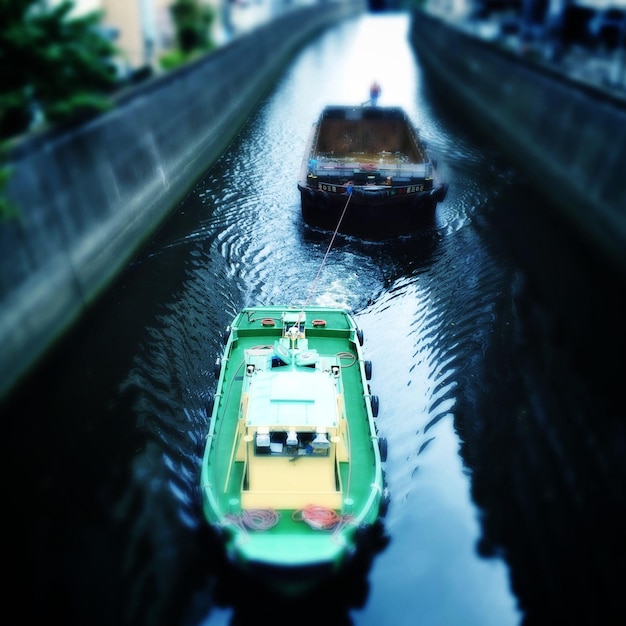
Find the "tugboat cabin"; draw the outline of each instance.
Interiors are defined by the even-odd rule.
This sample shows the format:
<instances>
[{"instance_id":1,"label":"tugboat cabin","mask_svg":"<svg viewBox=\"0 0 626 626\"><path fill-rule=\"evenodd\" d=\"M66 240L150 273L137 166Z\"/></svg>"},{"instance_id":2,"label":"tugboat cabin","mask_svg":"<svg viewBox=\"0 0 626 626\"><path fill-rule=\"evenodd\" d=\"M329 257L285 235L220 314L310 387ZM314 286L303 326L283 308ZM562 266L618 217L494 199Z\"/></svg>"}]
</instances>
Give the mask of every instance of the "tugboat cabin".
<instances>
[{"instance_id":1,"label":"tugboat cabin","mask_svg":"<svg viewBox=\"0 0 626 626\"><path fill-rule=\"evenodd\" d=\"M348 431L344 409L341 367L338 355L321 355L315 350L309 350L304 330L306 319L304 313L290 312L284 314L282 336L271 346L263 345L245 350L245 366L237 432L235 438L235 462L243 464L241 491L241 504L244 509L267 508L297 510L312 503L331 509L341 510L343 488L339 465L349 461Z\"/></svg>"}]
</instances>

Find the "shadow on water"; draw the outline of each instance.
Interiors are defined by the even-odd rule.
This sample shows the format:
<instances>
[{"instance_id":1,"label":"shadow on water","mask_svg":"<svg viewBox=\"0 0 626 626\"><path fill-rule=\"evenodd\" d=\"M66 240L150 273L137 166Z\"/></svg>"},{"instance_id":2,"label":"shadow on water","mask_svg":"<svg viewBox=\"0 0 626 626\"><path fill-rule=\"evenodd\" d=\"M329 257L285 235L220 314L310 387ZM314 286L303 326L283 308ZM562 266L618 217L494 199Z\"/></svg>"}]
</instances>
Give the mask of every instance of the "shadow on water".
<instances>
[{"instance_id":1,"label":"shadow on water","mask_svg":"<svg viewBox=\"0 0 626 626\"><path fill-rule=\"evenodd\" d=\"M492 335L485 347L479 376L468 358L459 369L460 388L454 413L464 462L472 471L472 495L481 512L482 537L477 547L481 555L504 557L510 567L512 587L525 614L524 625L567 623L617 623L626 573L624 520L626 484L626 427L622 387L623 363L626 335L620 312L626 277L607 265L602 254L561 221L554 209L520 177L500 198L501 210L484 213L477 226L492 244L492 254L514 260L509 286L493 311Z\"/></svg>"},{"instance_id":2,"label":"shadow on water","mask_svg":"<svg viewBox=\"0 0 626 626\"><path fill-rule=\"evenodd\" d=\"M339 573L311 591L294 598L287 598L269 589L258 579L252 579L228 564L222 552L215 585L214 599L216 606L227 608L233 612L228 626L252 626L269 617L275 626L289 626L295 623L314 626L324 619L334 626L350 626L352 622L350 611L361 608L366 604L369 591L368 575L374 558L386 548L390 540L381 519L367 536L361 536L361 543L351 562Z\"/></svg>"}]
</instances>

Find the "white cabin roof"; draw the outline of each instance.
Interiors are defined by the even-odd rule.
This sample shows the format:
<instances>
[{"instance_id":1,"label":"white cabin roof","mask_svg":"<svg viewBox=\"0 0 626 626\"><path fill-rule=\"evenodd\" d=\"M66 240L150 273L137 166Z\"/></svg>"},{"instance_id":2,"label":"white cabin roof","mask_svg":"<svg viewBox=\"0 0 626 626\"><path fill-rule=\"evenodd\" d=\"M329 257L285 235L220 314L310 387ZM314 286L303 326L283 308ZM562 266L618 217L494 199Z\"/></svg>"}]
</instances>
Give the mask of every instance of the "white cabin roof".
<instances>
[{"instance_id":1,"label":"white cabin roof","mask_svg":"<svg viewBox=\"0 0 626 626\"><path fill-rule=\"evenodd\" d=\"M335 379L328 371L324 372L316 369L298 369L276 373L271 371L257 371L249 388L247 419L247 427L269 426L271 430L278 427L315 430L319 427L334 428L338 423L338 414Z\"/></svg>"}]
</instances>

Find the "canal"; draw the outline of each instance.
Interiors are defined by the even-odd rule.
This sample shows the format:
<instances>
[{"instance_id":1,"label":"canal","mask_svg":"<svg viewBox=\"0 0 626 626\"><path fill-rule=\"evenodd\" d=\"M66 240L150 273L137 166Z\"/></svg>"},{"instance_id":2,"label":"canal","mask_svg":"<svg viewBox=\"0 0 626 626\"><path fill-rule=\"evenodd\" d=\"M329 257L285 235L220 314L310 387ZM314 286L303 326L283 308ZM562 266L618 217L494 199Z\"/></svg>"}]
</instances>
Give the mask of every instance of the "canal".
<instances>
[{"instance_id":1,"label":"canal","mask_svg":"<svg viewBox=\"0 0 626 626\"><path fill-rule=\"evenodd\" d=\"M626 334L620 305L626 280L558 219L557 213L492 144L447 109L446 94L432 89L408 43L409 15L372 13L336 25L299 52L229 147L97 305L14 392L2 406L10 568L16 610L23 621L57 619L68 625L231 626L269 621L277 624L503 626L570 623L617 623L626 566L626 431L621 382ZM308 301L352 308L363 331L365 356L373 362L372 390L380 399L379 428L390 444L385 471L392 498L382 537L358 580L345 581L331 598L312 598L295 613L285 614L280 602L226 582L199 507L198 476L222 331L242 306L273 303L299 304ZM326 103L360 104L374 79L382 85L381 105L402 105L422 132L450 189L438 210L436 227L417 236L377 244L311 230L302 224L296 180L310 126Z\"/></svg>"}]
</instances>

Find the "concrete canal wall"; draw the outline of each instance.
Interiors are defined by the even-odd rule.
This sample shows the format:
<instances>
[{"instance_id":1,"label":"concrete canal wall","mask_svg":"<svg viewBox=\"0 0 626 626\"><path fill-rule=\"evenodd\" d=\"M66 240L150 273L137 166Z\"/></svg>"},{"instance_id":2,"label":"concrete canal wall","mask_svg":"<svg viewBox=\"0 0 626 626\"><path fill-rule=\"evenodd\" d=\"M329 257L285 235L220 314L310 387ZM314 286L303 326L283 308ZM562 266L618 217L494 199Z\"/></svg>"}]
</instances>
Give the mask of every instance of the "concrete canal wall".
<instances>
[{"instance_id":1,"label":"concrete canal wall","mask_svg":"<svg viewBox=\"0 0 626 626\"><path fill-rule=\"evenodd\" d=\"M492 42L483 40L442 19L417 11L412 14L410 38L427 79L437 83L460 117L495 140L536 186L560 208L564 217L577 227L609 256L609 260L626 270L626 99L570 77L549 63L521 56Z\"/></svg>"},{"instance_id":2,"label":"concrete canal wall","mask_svg":"<svg viewBox=\"0 0 626 626\"><path fill-rule=\"evenodd\" d=\"M0 224L0 398L6 394L113 281L223 151L299 47L323 29L364 10L361 0L348 0L295 9L233 41L189 66L157 77L119 97L115 109L69 132L51 132L23 140L11 148L8 157L13 172L5 195L18 207L19 217Z\"/></svg>"}]
</instances>

